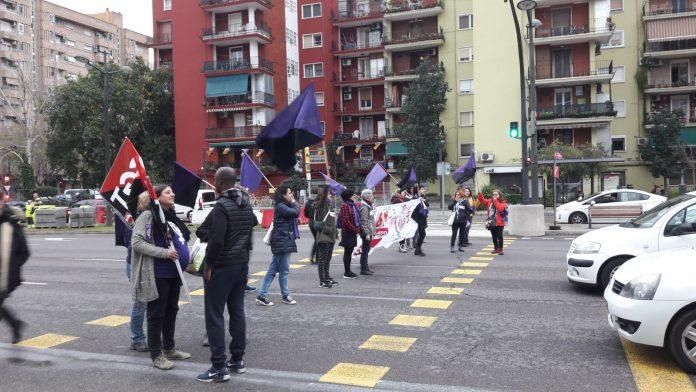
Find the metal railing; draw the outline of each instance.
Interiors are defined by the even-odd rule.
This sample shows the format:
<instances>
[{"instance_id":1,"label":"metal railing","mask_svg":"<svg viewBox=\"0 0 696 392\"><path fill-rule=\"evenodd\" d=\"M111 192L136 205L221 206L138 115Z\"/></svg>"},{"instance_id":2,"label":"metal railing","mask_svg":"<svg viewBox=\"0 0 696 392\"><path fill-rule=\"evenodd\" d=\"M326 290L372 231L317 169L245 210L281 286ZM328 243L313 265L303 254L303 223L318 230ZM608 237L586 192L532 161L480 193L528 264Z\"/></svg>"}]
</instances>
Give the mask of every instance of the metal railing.
<instances>
[{"instance_id":1,"label":"metal railing","mask_svg":"<svg viewBox=\"0 0 696 392\"><path fill-rule=\"evenodd\" d=\"M409 32L397 38L393 37L388 31L384 40L384 45L390 45L403 44L423 41L445 39L444 33L444 29L440 26L438 31L432 32L425 32L417 33Z\"/></svg>"},{"instance_id":2,"label":"metal railing","mask_svg":"<svg viewBox=\"0 0 696 392\"><path fill-rule=\"evenodd\" d=\"M367 70L362 72L354 69L347 72L343 72L340 77L334 72L332 76L332 81L337 82L346 82L368 80L382 78L385 76L385 68L383 68L372 70L374 69Z\"/></svg>"},{"instance_id":3,"label":"metal railing","mask_svg":"<svg viewBox=\"0 0 696 392\"><path fill-rule=\"evenodd\" d=\"M444 8L444 2L440 0L436 1L430 0L403 0L401 1L392 1L389 6L386 7L385 13L392 13L414 11L418 10L434 8L439 7Z\"/></svg>"},{"instance_id":4,"label":"metal railing","mask_svg":"<svg viewBox=\"0 0 696 392\"><path fill-rule=\"evenodd\" d=\"M603 116L617 116L612 102L606 102L604 103L576 104L572 105L558 105L547 107L541 107L537 109L537 120L549 120L561 118L585 118Z\"/></svg>"},{"instance_id":5,"label":"metal railing","mask_svg":"<svg viewBox=\"0 0 696 392\"><path fill-rule=\"evenodd\" d=\"M557 37L593 33L606 32L610 32L615 29L615 25L610 18L599 18L591 25L584 24L582 25L573 25L547 28L539 27L535 29L535 39L544 38Z\"/></svg>"},{"instance_id":6,"label":"metal railing","mask_svg":"<svg viewBox=\"0 0 696 392\"><path fill-rule=\"evenodd\" d=\"M205 101L205 106L208 108L220 106L225 106L243 104L265 104L271 106L275 104L274 95L270 93L257 91L258 92L248 93L240 95L233 95L217 97L208 97Z\"/></svg>"},{"instance_id":7,"label":"metal railing","mask_svg":"<svg viewBox=\"0 0 696 392\"><path fill-rule=\"evenodd\" d=\"M364 49L374 48L378 48L384 45L384 41L385 40L381 39L378 41L356 42L342 42L340 45L340 50L338 45L334 42L332 42L332 51L336 52L339 51L346 51Z\"/></svg>"},{"instance_id":8,"label":"metal railing","mask_svg":"<svg viewBox=\"0 0 696 392\"><path fill-rule=\"evenodd\" d=\"M224 128L206 128L206 138L209 139L242 138L249 138L256 137L262 131L265 126L255 125L249 126L232 127Z\"/></svg>"},{"instance_id":9,"label":"metal railing","mask_svg":"<svg viewBox=\"0 0 696 392\"><path fill-rule=\"evenodd\" d=\"M666 51L683 50L696 49L696 39L674 39L676 40L657 42L648 42L644 43L644 52L657 52Z\"/></svg>"},{"instance_id":10,"label":"metal railing","mask_svg":"<svg viewBox=\"0 0 696 392\"><path fill-rule=\"evenodd\" d=\"M344 131L344 132L336 135L336 139L340 141L369 141L378 139L382 139L386 138L388 133L388 129L385 129L384 135L380 136L377 129L369 130L357 130L361 133L354 135L353 136L353 132Z\"/></svg>"},{"instance_id":11,"label":"metal railing","mask_svg":"<svg viewBox=\"0 0 696 392\"><path fill-rule=\"evenodd\" d=\"M644 16L653 16L671 14L675 14L691 12L696 12L696 3L692 3L684 1L673 4L669 4L665 7L656 6L651 8L649 3L646 3L644 7Z\"/></svg>"},{"instance_id":12,"label":"metal railing","mask_svg":"<svg viewBox=\"0 0 696 392\"><path fill-rule=\"evenodd\" d=\"M376 17L380 17L385 13L381 7L375 8L370 8L369 10L361 9L354 7L350 9L340 10L335 14L332 11L331 17L332 21L343 21L347 20L365 18Z\"/></svg>"},{"instance_id":13,"label":"metal railing","mask_svg":"<svg viewBox=\"0 0 696 392\"><path fill-rule=\"evenodd\" d=\"M389 77L394 76L401 76L418 75L418 67L413 67L406 69L394 69L390 66L387 66L385 72L385 76ZM433 72L439 69L444 71L444 67L440 65L436 64L426 64L426 72Z\"/></svg>"},{"instance_id":14,"label":"metal railing","mask_svg":"<svg viewBox=\"0 0 696 392\"><path fill-rule=\"evenodd\" d=\"M240 71L252 69L261 69L273 73L273 63L262 57L253 56L247 59L233 59L229 60L207 61L204 64L202 69L204 73L231 71Z\"/></svg>"},{"instance_id":15,"label":"metal railing","mask_svg":"<svg viewBox=\"0 0 696 392\"><path fill-rule=\"evenodd\" d=\"M656 80L655 82L651 83L646 86L648 89L659 88L676 88L681 87L696 86L696 79L689 81L684 79L676 81L668 81ZM688 75L687 78L688 80Z\"/></svg>"},{"instance_id":16,"label":"metal railing","mask_svg":"<svg viewBox=\"0 0 696 392\"><path fill-rule=\"evenodd\" d=\"M269 39L271 38L271 30L262 22L256 22L256 25L244 24L237 24L228 26L228 30L216 31L211 28L207 28L202 31L202 39L211 39L226 38L250 35L253 34L257 34L265 37Z\"/></svg>"},{"instance_id":17,"label":"metal railing","mask_svg":"<svg viewBox=\"0 0 696 392\"><path fill-rule=\"evenodd\" d=\"M153 37L152 41L152 45L159 45L168 44L172 42L172 38L171 33L164 33L160 34L155 34Z\"/></svg>"},{"instance_id":18,"label":"metal railing","mask_svg":"<svg viewBox=\"0 0 696 392\"><path fill-rule=\"evenodd\" d=\"M222 5L229 5L237 3L242 3L245 1L241 0L200 0L199 4L203 7ZM272 0L256 0L256 1L264 4L269 7L273 6L272 5Z\"/></svg>"},{"instance_id":19,"label":"metal railing","mask_svg":"<svg viewBox=\"0 0 696 392\"><path fill-rule=\"evenodd\" d=\"M552 69L536 69L536 77L538 80L564 78L579 77L605 75L612 75L614 72L613 61L602 60L604 61L597 61L595 65L594 69L585 69L581 70L570 68L572 69L564 69L560 70L551 68Z\"/></svg>"}]
</instances>

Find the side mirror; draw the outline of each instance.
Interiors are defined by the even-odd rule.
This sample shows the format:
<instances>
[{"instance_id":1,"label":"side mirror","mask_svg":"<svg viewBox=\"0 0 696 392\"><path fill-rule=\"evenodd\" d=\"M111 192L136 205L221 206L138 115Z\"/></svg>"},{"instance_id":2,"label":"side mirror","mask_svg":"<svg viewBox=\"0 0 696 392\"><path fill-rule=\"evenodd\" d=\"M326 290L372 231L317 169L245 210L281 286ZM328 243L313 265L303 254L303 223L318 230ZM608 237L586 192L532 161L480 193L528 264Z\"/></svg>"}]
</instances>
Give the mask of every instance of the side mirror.
<instances>
[{"instance_id":1,"label":"side mirror","mask_svg":"<svg viewBox=\"0 0 696 392\"><path fill-rule=\"evenodd\" d=\"M593 199L590 203L591 206L594 206L596 203L595 199L594 201Z\"/></svg>"}]
</instances>

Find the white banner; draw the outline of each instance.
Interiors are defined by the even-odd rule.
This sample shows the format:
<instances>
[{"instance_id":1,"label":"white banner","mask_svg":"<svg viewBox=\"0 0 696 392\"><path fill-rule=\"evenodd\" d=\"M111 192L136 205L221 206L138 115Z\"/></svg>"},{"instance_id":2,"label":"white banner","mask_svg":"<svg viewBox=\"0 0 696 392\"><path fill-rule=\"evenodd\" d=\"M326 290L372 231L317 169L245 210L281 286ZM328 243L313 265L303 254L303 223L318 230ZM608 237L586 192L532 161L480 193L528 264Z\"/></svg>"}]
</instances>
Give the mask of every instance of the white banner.
<instances>
[{"instance_id":1,"label":"white banner","mask_svg":"<svg viewBox=\"0 0 696 392\"><path fill-rule=\"evenodd\" d=\"M392 244L400 242L402 240L412 238L416 233L418 226L416 222L411 218L413 212L421 202L420 200L414 200L404 203L375 207L375 223L376 233L371 242L371 248L370 255L377 248L389 248ZM358 236L358 245L355 249L352 257L356 258L360 257L362 240Z\"/></svg>"}]
</instances>

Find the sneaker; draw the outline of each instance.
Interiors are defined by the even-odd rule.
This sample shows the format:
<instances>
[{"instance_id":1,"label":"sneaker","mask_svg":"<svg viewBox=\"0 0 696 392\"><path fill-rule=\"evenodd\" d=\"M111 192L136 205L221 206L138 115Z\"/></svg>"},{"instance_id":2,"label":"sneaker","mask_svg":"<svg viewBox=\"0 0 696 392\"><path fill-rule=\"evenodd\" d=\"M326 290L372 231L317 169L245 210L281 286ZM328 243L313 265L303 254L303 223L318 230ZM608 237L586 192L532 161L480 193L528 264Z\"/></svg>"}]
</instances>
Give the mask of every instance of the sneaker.
<instances>
[{"instance_id":1,"label":"sneaker","mask_svg":"<svg viewBox=\"0 0 696 392\"><path fill-rule=\"evenodd\" d=\"M23 331L26 327L26 323L22 321L18 320L17 325L13 326L13 331L12 344L16 344L22 341L22 335Z\"/></svg>"},{"instance_id":2,"label":"sneaker","mask_svg":"<svg viewBox=\"0 0 696 392\"><path fill-rule=\"evenodd\" d=\"M465 252L464 246L459 246L458 249L459 252Z\"/></svg>"},{"instance_id":3,"label":"sneaker","mask_svg":"<svg viewBox=\"0 0 696 392\"><path fill-rule=\"evenodd\" d=\"M423 253L421 249L416 249L416 252L415 250L414 255L422 256L426 256L424 252Z\"/></svg>"},{"instance_id":4,"label":"sneaker","mask_svg":"<svg viewBox=\"0 0 696 392\"><path fill-rule=\"evenodd\" d=\"M355 279L359 277L354 273L350 272L348 273L344 273L343 276L344 279Z\"/></svg>"},{"instance_id":5,"label":"sneaker","mask_svg":"<svg viewBox=\"0 0 696 392\"><path fill-rule=\"evenodd\" d=\"M373 272L368 269L369 270L363 270L359 273L362 275L373 275Z\"/></svg>"},{"instance_id":6,"label":"sneaker","mask_svg":"<svg viewBox=\"0 0 696 392\"><path fill-rule=\"evenodd\" d=\"M149 352L150 350L146 342L132 342L129 349L139 352Z\"/></svg>"},{"instance_id":7,"label":"sneaker","mask_svg":"<svg viewBox=\"0 0 696 392\"><path fill-rule=\"evenodd\" d=\"M325 288L329 289L333 286L332 285L330 281L325 281L327 282L320 282L319 287L321 288Z\"/></svg>"},{"instance_id":8,"label":"sneaker","mask_svg":"<svg viewBox=\"0 0 696 392\"><path fill-rule=\"evenodd\" d=\"M468 242L463 245L466 247L468 247L473 245L472 243Z\"/></svg>"},{"instance_id":9,"label":"sneaker","mask_svg":"<svg viewBox=\"0 0 696 392\"><path fill-rule=\"evenodd\" d=\"M207 334L206 335L203 340L201 344L202 344L203 347L209 347L209 342Z\"/></svg>"},{"instance_id":10,"label":"sneaker","mask_svg":"<svg viewBox=\"0 0 696 392\"><path fill-rule=\"evenodd\" d=\"M273 306L274 304L274 303L270 301L264 296L258 296L256 299L256 303L263 306Z\"/></svg>"},{"instance_id":11,"label":"sneaker","mask_svg":"<svg viewBox=\"0 0 696 392\"><path fill-rule=\"evenodd\" d=\"M212 367L207 371L198 375L196 378L199 381L207 383L213 382L218 383L225 382L229 380L230 376L229 372L227 368L223 366L221 369L216 369Z\"/></svg>"},{"instance_id":12,"label":"sneaker","mask_svg":"<svg viewBox=\"0 0 696 392\"><path fill-rule=\"evenodd\" d=\"M161 354L154 358L152 359L153 365L156 368L162 370L169 370L173 368L174 367L174 363L169 360L162 354Z\"/></svg>"},{"instance_id":13,"label":"sneaker","mask_svg":"<svg viewBox=\"0 0 696 392\"><path fill-rule=\"evenodd\" d=\"M451 246L450 249L450 253L456 253L455 247L453 246Z\"/></svg>"},{"instance_id":14,"label":"sneaker","mask_svg":"<svg viewBox=\"0 0 696 392\"><path fill-rule=\"evenodd\" d=\"M336 286L339 285L339 282L334 280L333 278L329 278L328 281L329 282L330 282L332 286Z\"/></svg>"},{"instance_id":15,"label":"sneaker","mask_svg":"<svg viewBox=\"0 0 696 392\"><path fill-rule=\"evenodd\" d=\"M503 249L501 248L500 250L499 248L498 255L504 255Z\"/></svg>"},{"instance_id":16,"label":"sneaker","mask_svg":"<svg viewBox=\"0 0 696 392\"><path fill-rule=\"evenodd\" d=\"M282 301L283 303L289 305L296 305L297 303L290 295L282 297Z\"/></svg>"},{"instance_id":17,"label":"sneaker","mask_svg":"<svg viewBox=\"0 0 696 392\"><path fill-rule=\"evenodd\" d=\"M175 349L171 349L173 350L164 350L163 352L165 357L169 360L182 360L191 358L191 354Z\"/></svg>"},{"instance_id":18,"label":"sneaker","mask_svg":"<svg viewBox=\"0 0 696 392\"><path fill-rule=\"evenodd\" d=\"M245 290L245 292L249 293L251 292L255 292L257 289L258 288L248 285L246 285Z\"/></svg>"},{"instance_id":19,"label":"sneaker","mask_svg":"<svg viewBox=\"0 0 696 392\"><path fill-rule=\"evenodd\" d=\"M408 253L409 251L408 247L404 245L403 246L399 246L399 252L404 253Z\"/></svg>"},{"instance_id":20,"label":"sneaker","mask_svg":"<svg viewBox=\"0 0 696 392\"><path fill-rule=\"evenodd\" d=\"M245 373L246 371L246 366L244 360L234 361L233 362L231 359L227 362L226 366L230 371L239 374Z\"/></svg>"},{"instance_id":21,"label":"sneaker","mask_svg":"<svg viewBox=\"0 0 696 392\"><path fill-rule=\"evenodd\" d=\"M497 249L495 249L489 253L493 254L497 254L501 252L496 248Z\"/></svg>"}]
</instances>

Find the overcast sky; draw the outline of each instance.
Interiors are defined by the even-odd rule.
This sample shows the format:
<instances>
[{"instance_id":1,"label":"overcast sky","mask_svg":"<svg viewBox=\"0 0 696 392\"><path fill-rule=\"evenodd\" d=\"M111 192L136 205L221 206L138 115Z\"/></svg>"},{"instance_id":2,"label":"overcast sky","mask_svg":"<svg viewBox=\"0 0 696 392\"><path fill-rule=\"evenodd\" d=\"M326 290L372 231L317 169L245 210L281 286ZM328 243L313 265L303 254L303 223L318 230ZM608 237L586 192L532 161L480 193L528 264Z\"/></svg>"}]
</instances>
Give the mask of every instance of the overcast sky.
<instances>
[{"instance_id":1,"label":"overcast sky","mask_svg":"<svg viewBox=\"0 0 696 392\"><path fill-rule=\"evenodd\" d=\"M152 4L151 0L48 0L51 2L71 9L83 13L90 14L103 12L108 8L112 11L120 12L123 16L124 22L124 27L147 35L152 35Z\"/></svg>"}]
</instances>

